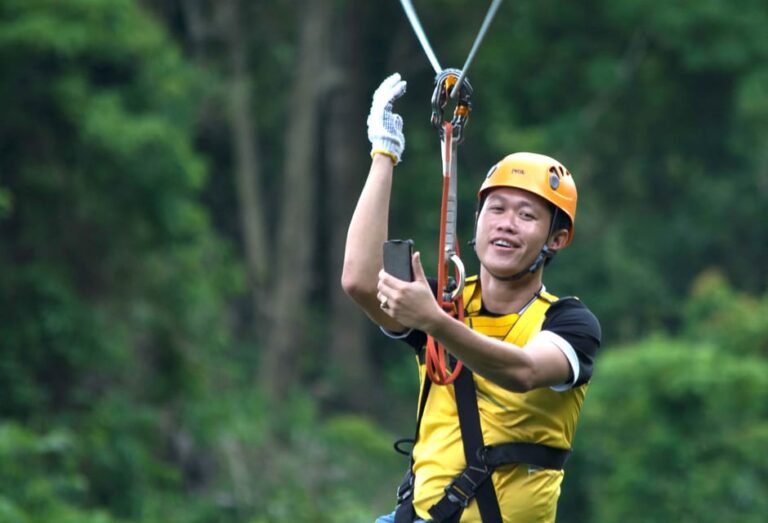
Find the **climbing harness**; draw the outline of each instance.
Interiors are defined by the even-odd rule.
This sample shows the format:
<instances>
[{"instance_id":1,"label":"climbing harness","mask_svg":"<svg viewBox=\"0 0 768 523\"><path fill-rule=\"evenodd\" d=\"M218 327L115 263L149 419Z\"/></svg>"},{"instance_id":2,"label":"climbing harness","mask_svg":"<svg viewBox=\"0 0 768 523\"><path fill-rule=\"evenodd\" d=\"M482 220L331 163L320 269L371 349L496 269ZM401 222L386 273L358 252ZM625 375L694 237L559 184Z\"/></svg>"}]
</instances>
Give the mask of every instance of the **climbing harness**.
<instances>
[{"instance_id":1,"label":"climbing harness","mask_svg":"<svg viewBox=\"0 0 768 523\"><path fill-rule=\"evenodd\" d=\"M438 267L437 300L441 308L462 322L464 311L462 295L465 279L465 269L460 257L456 232L457 224L457 159L458 145L464 140L464 133L472 107L471 98L473 90L466 74L502 0L493 0L462 69L451 68L443 70L428 40L410 0L401 0L401 4L422 47L436 74L435 87L432 97L431 122L440 135L443 176ZM427 377L437 385L451 384L461 372L462 364L458 359L451 365L452 358L446 355L445 348L433 337L428 335L425 358ZM456 104L451 121L444 120L443 116L449 100L454 100ZM449 276L449 263L454 265L454 277ZM449 366L453 367L452 371L448 370Z\"/></svg>"},{"instance_id":2,"label":"climbing harness","mask_svg":"<svg viewBox=\"0 0 768 523\"><path fill-rule=\"evenodd\" d=\"M436 523L458 523L465 509L474 501L483 523L502 523L503 519L492 479L493 472L502 465L523 464L543 469L561 470L571 453L570 449L553 447L539 443L521 442L507 442L490 445L486 444L483 434L477 398L476 379L468 367L460 373L454 383L455 400L466 467L445 486L443 496L428 509L430 519ZM534 296L529 305L523 308L503 339L510 342L517 342L530 336L536 325L540 325L548 309L558 298L540 289ZM397 491L397 507L395 513L395 523L412 523L415 519L413 457L411 452L410 466ZM481 309L477 277L467 278L466 287L462 293L467 305L468 321L484 319ZM428 397L433 383L424 378L421 391L414 438L408 441L415 443L418 438ZM395 448L403 454L402 443L407 440L399 440Z\"/></svg>"}]
</instances>

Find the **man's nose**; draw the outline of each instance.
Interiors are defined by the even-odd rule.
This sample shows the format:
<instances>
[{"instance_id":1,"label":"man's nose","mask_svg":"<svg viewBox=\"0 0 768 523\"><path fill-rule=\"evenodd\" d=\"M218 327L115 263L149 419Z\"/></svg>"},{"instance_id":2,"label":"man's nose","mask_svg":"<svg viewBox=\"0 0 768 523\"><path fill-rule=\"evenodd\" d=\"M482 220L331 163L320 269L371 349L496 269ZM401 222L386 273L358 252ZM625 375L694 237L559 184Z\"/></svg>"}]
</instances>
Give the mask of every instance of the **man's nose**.
<instances>
[{"instance_id":1,"label":"man's nose","mask_svg":"<svg viewBox=\"0 0 768 523\"><path fill-rule=\"evenodd\" d=\"M516 213L508 213L501 217L501 218L497 224L497 226L500 230L513 231L517 231L518 225L518 219Z\"/></svg>"}]
</instances>

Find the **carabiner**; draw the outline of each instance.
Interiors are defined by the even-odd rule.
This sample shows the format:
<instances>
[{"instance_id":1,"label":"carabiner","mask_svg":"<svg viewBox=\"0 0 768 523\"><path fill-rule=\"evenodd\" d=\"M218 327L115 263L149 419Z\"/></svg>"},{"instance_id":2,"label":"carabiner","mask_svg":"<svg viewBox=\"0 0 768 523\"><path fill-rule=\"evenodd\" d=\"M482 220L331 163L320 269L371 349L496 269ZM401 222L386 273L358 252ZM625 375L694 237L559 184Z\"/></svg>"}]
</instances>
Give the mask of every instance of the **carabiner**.
<instances>
[{"instance_id":1,"label":"carabiner","mask_svg":"<svg viewBox=\"0 0 768 523\"><path fill-rule=\"evenodd\" d=\"M432 98L432 109L431 122L434 127L438 129L442 138L443 132L444 112L454 87L461 76L461 70L454 68L442 70L435 78L435 87ZM463 130L466 126L472 107L471 98L473 89L467 77L465 77L460 87L451 123L453 127L454 137L459 144L463 139Z\"/></svg>"},{"instance_id":2,"label":"carabiner","mask_svg":"<svg viewBox=\"0 0 768 523\"><path fill-rule=\"evenodd\" d=\"M454 286L449 295L444 298L455 303L462 294L466 280L466 273L464 264L456 253L450 255L450 261L454 264L456 271L456 276L458 277L458 281L454 280Z\"/></svg>"}]
</instances>

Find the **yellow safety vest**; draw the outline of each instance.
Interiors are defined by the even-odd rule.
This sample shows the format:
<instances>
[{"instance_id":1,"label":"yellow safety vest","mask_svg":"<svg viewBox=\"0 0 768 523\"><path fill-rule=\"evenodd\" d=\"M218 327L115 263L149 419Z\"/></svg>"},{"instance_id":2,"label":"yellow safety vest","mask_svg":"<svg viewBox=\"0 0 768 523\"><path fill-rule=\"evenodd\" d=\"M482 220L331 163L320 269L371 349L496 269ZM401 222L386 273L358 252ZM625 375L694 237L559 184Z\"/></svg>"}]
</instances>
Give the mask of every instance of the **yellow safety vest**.
<instances>
[{"instance_id":1,"label":"yellow safety vest","mask_svg":"<svg viewBox=\"0 0 768 523\"><path fill-rule=\"evenodd\" d=\"M538 388L525 393L511 392L476 374L474 376L482 432L485 446L513 442L536 443L567 450L571 447L577 419L586 393L587 384L559 392L546 388ZM445 487L466 467L453 385L430 387L419 429L418 439L413 450L413 472L415 476L414 506L419 517L429 519L428 509L443 496ZM476 277L468 278L463 294L465 309L465 323L477 332L512 344L523 350L528 341L540 332L547 310L558 298L544 291L520 315L516 313L498 317L482 315L481 291ZM529 471L527 465L511 465L496 469L492 478L503 517L525 508L520 506L521 496L530 489L530 497L537 496L547 499L525 500L529 503L552 505L552 520L563 473L555 470ZM476 503L471 503L464 512L461 522L481 521ZM425 365L420 364L421 391L426 378ZM535 482L529 477L534 473L539 475ZM533 507L539 514L543 508Z\"/></svg>"}]
</instances>

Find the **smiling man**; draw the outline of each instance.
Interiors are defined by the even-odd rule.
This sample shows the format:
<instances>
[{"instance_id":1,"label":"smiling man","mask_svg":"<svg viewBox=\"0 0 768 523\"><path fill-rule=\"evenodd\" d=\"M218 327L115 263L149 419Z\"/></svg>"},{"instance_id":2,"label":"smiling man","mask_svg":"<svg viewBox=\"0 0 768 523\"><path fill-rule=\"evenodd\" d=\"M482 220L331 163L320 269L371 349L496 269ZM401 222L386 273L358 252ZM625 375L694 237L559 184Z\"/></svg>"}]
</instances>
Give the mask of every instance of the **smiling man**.
<instances>
[{"instance_id":1,"label":"smiling man","mask_svg":"<svg viewBox=\"0 0 768 523\"><path fill-rule=\"evenodd\" d=\"M464 323L445 313L435 300L435 282L425 276L418 252L412 258L414 282L403 281L383 271L382 243L387 239L388 210L394 167L400 160L405 143L400 116L392 113L392 102L405 92L405 82L396 74L386 79L375 92L367 125L373 162L349 227L342 280L343 288L388 336L401 339L416 350L422 386L418 411L418 427L409 471L398 492L398 505L394 513L379 518L376 523L432 521L445 522L525 523L554 521L565 462L570 452L578 416L585 396L601 336L598 320L577 298L559 298L546 291L542 282L544 266L573 240L577 195L573 177L561 163L544 155L529 153L510 154L492 168L479 190L475 250L480 262L479 276L468 278L464 292ZM440 342L464 367L452 385L432 385L425 370L423 353L428 334Z\"/></svg>"}]
</instances>

